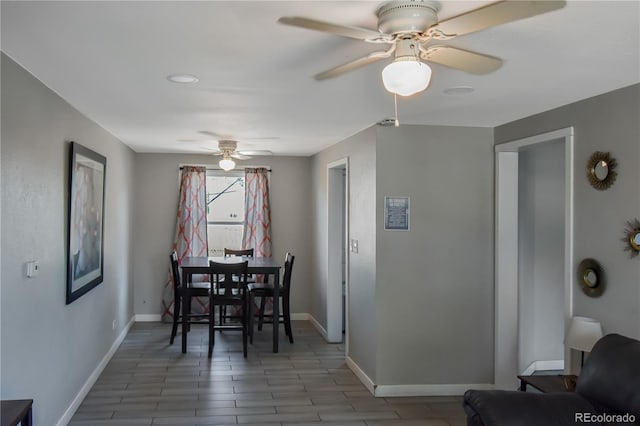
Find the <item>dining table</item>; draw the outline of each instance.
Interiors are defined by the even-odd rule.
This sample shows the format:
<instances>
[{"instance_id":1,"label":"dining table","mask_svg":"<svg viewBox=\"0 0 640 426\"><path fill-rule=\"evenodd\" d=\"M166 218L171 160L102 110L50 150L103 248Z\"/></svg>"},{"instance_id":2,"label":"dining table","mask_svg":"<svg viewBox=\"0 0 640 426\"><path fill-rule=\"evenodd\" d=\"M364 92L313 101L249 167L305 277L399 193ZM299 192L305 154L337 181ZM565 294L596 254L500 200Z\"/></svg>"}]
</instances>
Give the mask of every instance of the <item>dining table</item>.
<instances>
[{"instance_id":1,"label":"dining table","mask_svg":"<svg viewBox=\"0 0 640 426\"><path fill-rule=\"evenodd\" d=\"M261 258L255 257L236 256L218 257L190 257L188 256L183 258L180 266L182 273L182 285L186 288L188 287L192 276L196 274L209 274L209 261L232 264L247 261L247 273L264 275L265 284L269 284L269 276L273 276L273 316L274 320L273 325L273 352L278 354L279 348L279 328L278 324L279 312L279 292L280 272L281 266L276 260L271 257L265 257ZM187 315L182 315L182 353L187 353L187 340L188 320ZM183 298L183 304L182 308L183 312L187 312L188 308L188 298Z\"/></svg>"}]
</instances>

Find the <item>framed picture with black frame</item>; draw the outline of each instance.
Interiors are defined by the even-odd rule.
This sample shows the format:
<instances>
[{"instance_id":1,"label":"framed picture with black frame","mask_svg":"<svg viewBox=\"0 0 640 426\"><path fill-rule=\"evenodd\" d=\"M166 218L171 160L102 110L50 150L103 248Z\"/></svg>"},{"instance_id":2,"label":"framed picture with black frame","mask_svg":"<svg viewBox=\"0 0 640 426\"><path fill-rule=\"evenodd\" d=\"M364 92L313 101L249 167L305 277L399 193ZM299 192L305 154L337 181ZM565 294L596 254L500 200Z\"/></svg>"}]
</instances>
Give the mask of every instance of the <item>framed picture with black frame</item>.
<instances>
[{"instance_id":1,"label":"framed picture with black frame","mask_svg":"<svg viewBox=\"0 0 640 426\"><path fill-rule=\"evenodd\" d=\"M70 147L68 207L67 281L66 304L69 304L103 282L104 262L104 218L105 196L106 158L99 154L75 142L71 142Z\"/></svg>"},{"instance_id":2,"label":"framed picture with black frame","mask_svg":"<svg viewBox=\"0 0 640 426\"><path fill-rule=\"evenodd\" d=\"M410 219L410 197L384 197L384 230L409 231Z\"/></svg>"}]
</instances>

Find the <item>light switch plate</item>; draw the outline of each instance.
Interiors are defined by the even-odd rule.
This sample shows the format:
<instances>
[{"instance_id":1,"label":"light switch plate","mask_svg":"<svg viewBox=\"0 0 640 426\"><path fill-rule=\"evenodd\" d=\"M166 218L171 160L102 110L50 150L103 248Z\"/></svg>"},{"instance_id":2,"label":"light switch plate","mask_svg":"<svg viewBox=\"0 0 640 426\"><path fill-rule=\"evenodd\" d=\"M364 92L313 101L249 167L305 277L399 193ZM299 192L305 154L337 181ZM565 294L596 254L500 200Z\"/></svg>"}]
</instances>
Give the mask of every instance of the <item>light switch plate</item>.
<instances>
[{"instance_id":1,"label":"light switch plate","mask_svg":"<svg viewBox=\"0 0 640 426\"><path fill-rule=\"evenodd\" d=\"M350 251L354 253L358 253L358 240L354 239L352 239L350 245Z\"/></svg>"},{"instance_id":2,"label":"light switch plate","mask_svg":"<svg viewBox=\"0 0 640 426\"><path fill-rule=\"evenodd\" d=\"M37 261L28 261L26 264L26 275L28 278L32 278L37 276L39 272L39 262Z\"/></svg>"}]
</instances>

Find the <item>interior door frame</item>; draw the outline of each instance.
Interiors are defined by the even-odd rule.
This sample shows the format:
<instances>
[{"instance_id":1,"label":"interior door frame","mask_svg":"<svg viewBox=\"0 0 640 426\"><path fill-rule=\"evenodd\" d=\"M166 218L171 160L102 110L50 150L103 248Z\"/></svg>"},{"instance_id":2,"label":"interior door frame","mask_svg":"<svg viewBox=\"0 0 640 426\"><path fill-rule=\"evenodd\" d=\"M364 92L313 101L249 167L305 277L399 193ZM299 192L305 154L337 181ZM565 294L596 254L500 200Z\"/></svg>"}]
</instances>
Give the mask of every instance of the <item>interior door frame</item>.
<instances>
[{"instance_id":1,"label":"interior door frame","mask_svg":"<svg viewBox=\"0 0 640 426\"><path fill-rule=\"evenodd\" d=\"M349 159L346 157L327 164L327 251L326 322L327 342L336 343L342 342L342 309L343 305L342 274L342 250L344 250L345 258L344 274L345 286L345 320L344 327L345 333L344 337L345 351L348 355L349 345L349 254L348 248L349 234ZM336 191L337 186L341 181L337 179L344 169L345 174L344 181L344 211L335 207L340 205L339 194L343 191ZM344 213L344 239L341 232L342 217Z\"/></svg>"},{"instance_id":2,"label":"interior door frame","mask_svg":"<svg viewBox=\"0 0 640 426\"><path fill-rule=\"evenodd\" d=\"M518 161L519 151L534 145L562 139L565 147L565 208L564 231L564 297L565 331L573 314L573 298L574 278L572 273L574 261L573 235L574 231L574 127L565 128L501 144L495 146L496 171L495 176L495 244L494 248L495 264L495 278L494 383L496 389L515 389L517 385L518 363ZM570 351L565 346L564 367L566 373L571 364Z\"/></svg>"}]
</instances>

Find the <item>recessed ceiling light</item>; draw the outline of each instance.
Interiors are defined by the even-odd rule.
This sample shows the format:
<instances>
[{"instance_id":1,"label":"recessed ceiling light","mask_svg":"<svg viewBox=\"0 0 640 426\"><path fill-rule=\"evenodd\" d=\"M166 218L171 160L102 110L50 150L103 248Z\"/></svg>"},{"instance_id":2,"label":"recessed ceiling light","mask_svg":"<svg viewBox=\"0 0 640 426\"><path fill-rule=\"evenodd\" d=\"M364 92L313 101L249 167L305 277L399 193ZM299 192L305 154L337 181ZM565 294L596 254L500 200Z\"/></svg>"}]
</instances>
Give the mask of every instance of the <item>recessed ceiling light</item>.
<instances>
[{"instance_id":1,"label":"recessed ceiling light","mask_svg":"<svg viewBox=\"0 0 640 426\"><path fill-rule=\"evenodd\" d=\"M455 87L451 87L443 90L443 93L447 95L464 95L472 93L475 89L473 87L467 86L459 86Z\"/></svg>"},{"instance_id":2,"label":"recessed ceiling light","mask_svg":"<svg viewBox=\"0 0 640 426\"><path fill-rule=\"evenodd\" d=\"M176 83L185 84L195 83L199 81L200 80L196 77L192 75L184 74L174 74L167 76L167 79L172 82Z\"/></svg>"}]
</instances>

